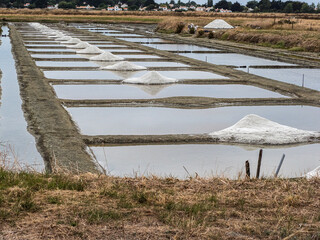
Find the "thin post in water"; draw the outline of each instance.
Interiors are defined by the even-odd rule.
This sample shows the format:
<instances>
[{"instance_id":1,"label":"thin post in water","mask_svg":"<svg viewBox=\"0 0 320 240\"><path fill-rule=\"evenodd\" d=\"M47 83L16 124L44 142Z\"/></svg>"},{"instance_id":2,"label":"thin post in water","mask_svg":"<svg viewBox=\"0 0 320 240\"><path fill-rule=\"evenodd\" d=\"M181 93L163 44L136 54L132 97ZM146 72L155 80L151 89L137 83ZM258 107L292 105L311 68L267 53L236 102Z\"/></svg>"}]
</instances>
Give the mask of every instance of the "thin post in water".
<instances>
[{"instance_id":1,"label":"thin post in water","mask_svg":"<svg viewBox=\"0 0 320 240\"><path fill-rule=\"evenodd\" d=\"M302 76L302 87L304 87L304 73Z\"/></svg>"},{"instance_id":2,"label":"thin post in water","mask_svg":"<svg viewBox=\"0 0 320 240\"><path fill-rule=\"evenodd\" d=\"M283 154L283 155L280 162L275 174L275 177L277 177L283 162L285 157L285 154Z\"/></svg>"},{"instance_id":3,"label":"thin post in water","mask_svg":"<svg viewBox=\"0 0 320 240\"><path fill-rule=\"evenodd\" d=\"M264 150L260 149L259 154L258 163L257 167L256 178L259 179L260 174L260 170L261 166L262 156L263 151Z\"/></svg>"},{"instance_id":4,"label":"thin post in water","mask_svg":"<svg viewBox=\"0 0 320 240\"><path fill-rule=\"evenodd\" d=\"M250 179L250 165L248 159L245 163L246 173L246 178L249 179Z\"/></svg>"}]
</instances>

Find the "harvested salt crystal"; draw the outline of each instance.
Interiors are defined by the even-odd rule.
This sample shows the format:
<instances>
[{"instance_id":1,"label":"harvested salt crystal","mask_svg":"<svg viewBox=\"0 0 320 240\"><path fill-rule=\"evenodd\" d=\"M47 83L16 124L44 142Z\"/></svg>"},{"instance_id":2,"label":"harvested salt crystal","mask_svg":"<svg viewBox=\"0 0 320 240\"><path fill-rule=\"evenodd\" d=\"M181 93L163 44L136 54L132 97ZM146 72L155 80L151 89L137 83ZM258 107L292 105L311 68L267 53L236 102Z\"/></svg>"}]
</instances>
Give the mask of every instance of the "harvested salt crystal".
<instances>
[{"instance_id":1,"label":"harvested salt crystal","mask_svg":"<svg viewBox=\"0 0 320 240\"><path fill-rule=\"evenodd\" d=\"M127 61L122 61L124 62L119 62L114 64L114 65L107 66L105 67L101 67L101 69L111 70L116 71L133 71L144 70L148 69L146 67L137 65Z\"/></svg>"},{"instance_id":2,"label":"harvested salt crystal","mask_svg":"<svg viewBox=\"0 0 320 240\"><path fill-rule=\"evenodd\" d=\"M165 84L177 82L177 79L170 78L166 77L155 71L150 71L152 72L149 72L140 77L126 79L122 81L126 83L143 84Z\"/></svg>"}]
</instances>

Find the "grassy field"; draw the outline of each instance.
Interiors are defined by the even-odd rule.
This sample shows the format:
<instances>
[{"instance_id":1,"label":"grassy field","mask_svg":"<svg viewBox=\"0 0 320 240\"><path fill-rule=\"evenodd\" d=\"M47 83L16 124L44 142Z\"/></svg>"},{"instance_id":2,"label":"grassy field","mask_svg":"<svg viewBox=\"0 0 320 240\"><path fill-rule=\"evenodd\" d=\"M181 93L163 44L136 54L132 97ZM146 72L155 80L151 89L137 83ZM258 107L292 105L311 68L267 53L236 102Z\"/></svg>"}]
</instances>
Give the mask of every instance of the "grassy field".
<instances>
[{"instance_id":1,"label":"grassy field","mask_svg":"<svg viewBox=\"0 0 320 240\"><path fill-rule=\"evenodd\" d=\"M320 238L320 179L309 180L301 179L288 180L280 179L245 180L230 180L221 178L205 179L195 178L183 181L172 178L119 178L89 174L81 175L51 174L43 174L28 172L13 172L0 167L0 239L294 239L315 240Z\"/></svg>"},{"instance_id":2,"label":"grassy field","mask_svg":"<svg viewBox=\"0 0 320 240\"><path fill-rule=\"evenodd\" d=\"M94 11L64 10L16 9L0 9L0 19L3 21L19 21L64 22L127 23L135 23L158 24L158 31L164 33L173 33L178 32L184 36L216 39L282 49L288 49L292 51L297 51L320 52L320 14L294 14L272 13L233 13L229 14L219 13L211 13L189 12L180 13L160 12L120 12ZM200 30L193 34L188 33L188 24L193 23L201 28L216 18L222 18L237 28L224 31L218 31L214 33L204 33ZM183 25L181 30L177 31L178 25Z\"/></svg>"},{"instance_id":3,"label":"grassy field","mask_svg":"<svg viewBox=\"0 0 320 240\"><path fill-rule=\"evenodd\" d=\"M274 18L261 18L253 19L245 17L222 18L237 28L226 30L222 30L211 33L205 33L200 29L213 19L201 18L194 19L189 17L177 19L172 17L163 21L158 24L157 31L165 33L178 33L183 36L207 38L243 43L283 49L288 49L294 51L299 51L320 52L320 20L314 19L288 19L284 14L282 17ZM188 25L191 22L200 27L198 31L193 34L189 34Z\"/></svg>"}]
</instances>

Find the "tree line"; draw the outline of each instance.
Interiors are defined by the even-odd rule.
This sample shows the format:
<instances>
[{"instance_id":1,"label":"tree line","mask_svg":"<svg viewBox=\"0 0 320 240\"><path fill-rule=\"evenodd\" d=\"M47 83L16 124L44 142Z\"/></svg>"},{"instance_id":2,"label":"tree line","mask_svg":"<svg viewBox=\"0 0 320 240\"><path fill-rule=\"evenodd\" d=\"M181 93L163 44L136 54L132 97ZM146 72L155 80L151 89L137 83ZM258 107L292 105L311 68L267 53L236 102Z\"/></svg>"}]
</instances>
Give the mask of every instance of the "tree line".
<instances>
[{"instance_id":1,"label":"tree line","mask_svg":"<svg viewBox=\"0 0 320 240\"><path fill-rule=\"evenodd\" d=\"M280 0L259 0L261 1L253 0L248 1L245 6L236 1L233 4L231 1L221 0L215 3L211 0L207 0L207 3L201 6L209 7L213 7L213 9L225 9L230 10L233 12L246 12L250 11L255 12L273 12L296 13L320 13L320 2L317 6L313 3L309 4L305 2L293 1L289 0L284 2ZM68 9L73 9L84 4L84 0L0 0L0 8L23 8L25 3L30 3L29 8L45 8L50 5L54 5L58 4L59 8ZM168 3L157 4L154 0L120 0L122 4L126 3L129 10L137 10L141 7L147 7L147 10L159 9L159 5L170 5L175 7L184 6L200 6L195 1L190 1L184 3L179 0L176 2L172 0ZM119 2L119 0L85 0L85 4L93 6L99 9L104 9L109 6L113 6Z\"/></svg>"}]
</instances>

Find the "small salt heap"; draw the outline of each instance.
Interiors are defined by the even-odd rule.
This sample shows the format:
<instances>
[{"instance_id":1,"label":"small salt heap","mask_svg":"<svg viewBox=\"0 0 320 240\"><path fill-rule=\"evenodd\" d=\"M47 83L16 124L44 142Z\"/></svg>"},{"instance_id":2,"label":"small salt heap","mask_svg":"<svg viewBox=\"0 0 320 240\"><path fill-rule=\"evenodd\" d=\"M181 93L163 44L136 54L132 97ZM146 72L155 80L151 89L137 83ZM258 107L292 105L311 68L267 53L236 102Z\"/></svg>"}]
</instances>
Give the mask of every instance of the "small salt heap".
<instances>
[{"instance_id":1,"label":"small salt heap","mask_svg":"<svg viewBox=\"0 0 320 240\"><path fill-rule=\"evenodd\" d=\"M55 39L57 41L68 41L72 39L73 38L69 36L66 36L62 37Z\"/></svg>"},{"instance_id":2,"label":"small salt heap","mask_svg":"<svg viewBox=\"0 0 320 240\"><path fill-rule=\"evenodd\" d=\"M101 69L117 71L135 71L144 70L148 69L146 67L137 65L127 61L122 61L124 62L119 62L113 65L108 66L104 67L101 67Z\"/></svg>"},{"instance_id":3,"label":"small salt heap","mask_svg":"<svg viewBox=\"0 0 320 240\"><path fill-rule=\"evenodd\" d=\"M95 61L112 61L110 62L116 61L120 61L124 60L124 58L117 56L109 52L105 52L107 51L104 52L97 56L91 57L90 60Z\"/></svg>"},{"instance_id":4,"label":"small salt heap","mask_svg":"<svg viewBox=\"0 0 320 240\"><path fill-rule=\"evenodd\" d=\"M175 79L166 77L155 71L150 71L152 72L149 72L140 77L126 79L122 81L126 83L141 84L165 84L177 82L179 80Z\"/></svg>"},{"instance_id":5,"label":"small salt heap","mask_svg":"<svg viewBox=\"0 0 320 240\"><path fill-rule=\"evenodd\" d=\"M211 137L217 138L221 141L226 142L249 144L281 145L312 142L312 140L316 138L320 138L320 133L318 132L302 130L279 124L254 114L251 114L246 116L239 121L234 125L225 129L215 132L210 133Z\"/></svg>"},{"instance_id":6,"label":"small salt heap","mask_svg":"<svg viewBox=\"0 0 320 240\"><path fill-rule=\"evenodd\" d=\"M71 38L71 39L63 43L68 44L76 44L82 42L80 39L76 38Z\"/></svg>"},{"instance_id":7,"label":"small salt heap","mask_svg":"<svg viewBox=\"0 0 320 240\"><path fill-rule=\"evenodd\" d=\"M320 166L315 169L307 173L305 176L307 179L318 178L320 178Z\"/></svg>"},{"instance_id":8,"label":"small salt heap","mask_svg":"<svg viewBox=\"0 0 320 240\"><path fill-rule=\"evenodd\" d=\"M89 46L84 49L77 51L76 52L76 53L83 54L94 54L103 53L104 51L97 47L95 46L91 45Z\"/></svg>"},{"instance_id":9,"label":"small salt heap","mask_svg":"<svg viewBox=\"0 0 320 240\"><path fill-rule=\"evenodd\" d=\"M67 45L67 48L82 49L84 49L92 45L88 44L90 43L84 42L80 42L80 43L73 45Z\"/></svg>"}]
</instances>

